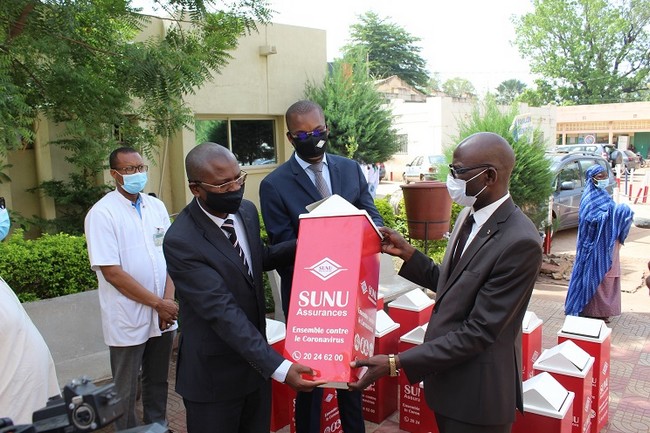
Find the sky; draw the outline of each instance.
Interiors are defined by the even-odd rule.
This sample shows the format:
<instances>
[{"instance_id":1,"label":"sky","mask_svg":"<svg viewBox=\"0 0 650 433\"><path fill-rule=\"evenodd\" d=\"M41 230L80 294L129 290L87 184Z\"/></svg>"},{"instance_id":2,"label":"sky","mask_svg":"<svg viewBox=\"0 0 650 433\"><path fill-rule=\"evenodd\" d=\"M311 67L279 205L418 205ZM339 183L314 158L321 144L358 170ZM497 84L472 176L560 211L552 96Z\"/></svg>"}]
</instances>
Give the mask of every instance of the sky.
<instances>
[{"instance_id":1,"label":"sky","mask_svg":"<svg viewBox=\"0 0 650 433\"><path fill-rule=\"evenodd\" d=\"M328 62L340 56L340 48L348 42L350 25L360 22L358 16L371 11L404 29L413 36L421 39L418 45L422 48L420 55L426 60L429 72L439 72L442 82L456 76L470 80L479 95L492 91L504 80L517 79L532 86L532 78L527 62L521 58L517 50L511 43L515 35L510 18L513 14L519 16L532 11L530 0L455 0L440 2L420 0L269 0L271 10L277 11L273 15L272 22L322 29L326 30L327 52Z\"/></svg>"}]
</instances>

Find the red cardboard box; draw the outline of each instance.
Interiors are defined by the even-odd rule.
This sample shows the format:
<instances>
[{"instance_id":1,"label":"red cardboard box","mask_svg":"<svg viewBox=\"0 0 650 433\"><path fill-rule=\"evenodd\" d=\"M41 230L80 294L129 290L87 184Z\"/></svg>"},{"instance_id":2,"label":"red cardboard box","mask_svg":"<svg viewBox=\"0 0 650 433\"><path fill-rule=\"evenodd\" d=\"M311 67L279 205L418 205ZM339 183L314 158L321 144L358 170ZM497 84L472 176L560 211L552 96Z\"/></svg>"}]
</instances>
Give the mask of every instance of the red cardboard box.
<instances>
[{"instance_id":1,"label":"red cardboard box","mask_svg":"<svg viewBox=\"0 0 650 433\"><path fill-rule=\"evenodd\" d=\"M542 328L543 320L537 317L536 313L529 311L527 311L524 316L522 327L522 380L524 381L529 379L534 376L533 366L534 362L538 359L542 351Z\"/></svg>"},{"instance_id":2,"label":"red cardboard box","mask_svg":"<svg viewBox=\"0 0 650 433\"><path fill-rule=\"evenodd\" d=\"M572 422L572 433L588 433L591 425L591 398L594 358L570 340L549 349L544 350L534 366L536 374L545 371L549 373L563 386L568 390L575 393Z\"/></svg>"},{"instance_id":3,"label":"red cardboard box","mask_svg":"<svg viewBox=\"0 0 650 433\"><path fill-rule=\"evenodd\" d=\"M571 316L567 316L562 328L558 333L558 343L570 340L595 358L592 388L592 418L591 433L598 433L604 428L608 421L609 409L609 385L611 354L611 331L602 320Z\"/></svg>"},{"instance_id":4,"label":"red cardboard box","mask_svg":"<svg viewBox=\"0 0 650 433\"><path fill-rule=\"evenodd\" d=\"M572 433L572 416L574 393L566 390L560 383L547 372L543 372L523 382L524 414L516 410L516 419L512 429L512 433Z\"/></svg>"},{"instance_id":5,"label":"red cardboard box","mask_svg":"<svg viewBox=\"0 0 650 433\"><path fill-rule=\"evenodd\" d=\"M362 402L364 419L379 424L385 419L397 410L398 390L398 382L397 377L384 376L378 380L364 391L362 395ZM399 331L400 325L392 320L382 309L377 314L376 320L375 343L375 354L393 354L398 353Z\"/></svg>"},{"instance_id":6,"label":"red cardboard box","mask_svg":"<svg viewBox=\"0 0 650 433\"><path fill-rule=\"evenodd\" d=\"M318 377L328 381L326 387L347 388L347 383L357 381L357 372L350 368L349 363L355 358L366 358L373 355L374 348L380 244L381 235L366 212L358 209L339 196L334 195L319 203L309 214L301 214L285 345L285 355L295 361L309 366L318 372Z\"/></svg>"},{"instance_id":7,"label":"red cardboard box","mask_svg":"<svg viewBox=\"0 0 650 433\"><path fill-rule=\"evenodd\" d=\"M410 384L403 373L398 374L399 394L399 429L412 433L438 433L434 412L428 406L425 401L423 383L414 384ZM399 353L417 345L422 344L426 330L428 324L424 324L408 332L401 337L399 343Z\"/></svg>"},{"instance_id":8,"label":"red cardboard box","mask_svg":"<svg viewBox=\"0 0 650 433\"><path fill-rule=\"evenodd\" d=\"M275 432L290 424L296 393L292 388L285 384L272 379L272 395L271 422L270 431ZM282 354L284 349L284 343L286 335L286 328L284 323L266 318L266 333L268 342L275 351Z\"/></svg>"},{"instance_id":9,"label":"red cardboard box","mask_svg":"<svg viewBox=\"0 0 650 433\"><path fill-rule=\"evenodd\" d=\"M432 312L435 301L430 298L420 289L414 289L388 303L388 314L394 321L400 324L401 330L405 333L421 325L428 323Z\"/></svg>"},{"instance_id":10,"label":"red cardboard box","mask_svg":"<svg viewBox=\"0 0 650 433\"><path fill-rule=\"evenodd\" d=\"M320 428L318 433L342 433L342 425L339 411L336 390L331 388L323 389L323 395L321 407ZM293 400L293 407L291 412L292 416L292 421L289 429L290 433L296 433L295 420L295 397Z\"/></svg>"}]
</instances>

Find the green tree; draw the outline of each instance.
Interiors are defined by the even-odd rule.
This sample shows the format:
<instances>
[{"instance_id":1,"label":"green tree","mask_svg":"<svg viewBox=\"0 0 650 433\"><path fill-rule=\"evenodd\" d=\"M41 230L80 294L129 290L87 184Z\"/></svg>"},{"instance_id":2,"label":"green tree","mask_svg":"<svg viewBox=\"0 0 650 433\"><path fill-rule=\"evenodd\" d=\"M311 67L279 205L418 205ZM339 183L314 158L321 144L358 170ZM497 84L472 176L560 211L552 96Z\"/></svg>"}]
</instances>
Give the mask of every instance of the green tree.
<instances>
[{"instance_id":1,"label":"green tree","mask_svg":"<svg viewBox=\"0 0 650 433\"><path fill-rule=\"evenodd\" d=\"M365 162L383 162L390 158L399 148L398 136L392 126L393 116L382 97L376 90L373 81L370 77L363 53L356 53L335 61L331 72L321 84L310 82L306 86L305 97L318 103L323 107L330 132L328 150L335 154L346 156Z\"/></svg>"},{"instance_id":2,"label":"green tree","mask_svg":"<svg viewBox=\"0 0 650 433\"><path fill-rule=\"evenodd\" d=\"M413 36L401 27L391 22L387 18L381 19L375 12L367 12L366 14L358 16L360 22L350 27L350 37L351 43L343 47L344 56L360 50L367 54L367 59L370 73L377 78L386 78L393 75L398 76L412 86L420 90L426 89L429 82L429 76L426 70L426 62L420 55L421 48L417 44L421 39Z\"/></svg>"},{"instance_id":3,"label":"green tree","mask_svg":"<svg viewBox=\"0 0 650 433\"><path fill-rule=\"evenodd\" d=\"M481 103L476 105L469 117L459 122L459 132L456 140L457 144L467 137L478 132L491 132L501 135L512 145L516 158L516 163L511 176L509 191L515 203L537 224L541 227L547 213L549 197L552 193L550 163L545 156L546 145L543 140L541 131L535 130L532 135L532 140L523 137L515 141L512 134L511 126L518 113L518 108L514 104L506 112L501 111L494 97L488 97Z\"/></svg>"},{"instance_id":4,"label":"green tree","mask_svg":"<svg viewBox=\"0 0 650 433\"><path fill-rule=\"evenodd\" d=\"M538 82L539 96L543 103L586 104L647 100L650 94L647 85L650 72L650 57L647 50L650 45L650 0L533 0L534 11L514 19L516 35L515 42L521 54L530 61L531 71L545 77Z\"/></svg>"},{"instance_id":5,"label":"green tree","mask_svg":"<svg viewBox=\"0 0 650 433\"><path fill-rule=\"evenodd\" d=\"M65 124L65 132L54 143L66 150L67 159L75 168L68 182L54 181L42 185L43 191L65 206L67 232L78 233L83 229L83 215L104 191L95 187L98 173L105 167L109 151L120 145L130 145L150 157L162 145L163 149L174 132L193 123L193 116L183 100L184 95L192 93L225 65L240 36L256 29L256 22L268 22L270 13L264 0L235 3L226 11L216 10L217 2L212 0L154 0L155 5L175 18L168 21L164 37L141 41L134 39L149 22L151 18L139 14L129 0L91 0L57 1L15 0L0 2L0 24L2 31L0 48L0 154L23 145L33 139L34 122L40 116ZM30 221L55 232L65 228L56 222L34 219ZM74 198L69 196L81 190L95 192Z\"/></svg>"},{"instance_id":6,"label":"green tree","mask_svg":"<svg viewBox=\"0 0 650 433\"><path fill-rule=\"evenodd\" d=\"M454 77L445 81L442 86L442 90L448 95L452 97L458 98L462 98L471 97L475 95L476 91L473 85L469 80L462 78L458 77Z\"/></svg>"},{"instance_id":7,"label":"green tree","mask_svg":"<svg viewBox=\"0 0 650 433\"><path fill-rule=\"evenodd\" d=\"M510 79L502 82L496 89L497 93L496 98L496 103L503 105L510 105L523 93L527 86L526 84L516 79Z\"/></svg>"}]
</instances>

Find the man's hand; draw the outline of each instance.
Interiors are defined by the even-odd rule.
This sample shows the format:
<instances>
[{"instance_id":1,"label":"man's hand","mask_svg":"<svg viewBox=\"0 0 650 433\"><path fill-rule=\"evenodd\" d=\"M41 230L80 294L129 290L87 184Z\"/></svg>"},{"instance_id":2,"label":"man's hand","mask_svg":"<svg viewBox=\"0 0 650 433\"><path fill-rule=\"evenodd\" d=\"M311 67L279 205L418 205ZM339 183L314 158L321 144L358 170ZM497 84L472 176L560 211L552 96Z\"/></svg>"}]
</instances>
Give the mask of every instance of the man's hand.
<instances>
[{"instance_id":1,"label":"man's hand","mask_svg":"<svg viewBox=\"0 0 650 433\"><path fill-rule=\"evenodd\" d=\"M174 323L172 320L172 322L168 322L164 320L159 317L159 327L160 331L164 331L170 328Z\"/></svg>"},{"instance_id":2,"label":"man's hand","mask_svg":"<svg viewBox=\"0 0 650 433\"><path fill-rule=\"evenodd\" d=\"M165 322L170 323L175 321L178 317L178 306L173 299L161 299L155 307L155 309L159 315L159 319Z\"/></svg>"},{"instance_id":3,"label":"man's hand","mask_svg":"<svg viewBox=\"0 0 650 433\"><path fill-rule=\"evenodd\" d=\"M405 262L409 260L415 252L415 248L411 245L395 230L385 227L378 227L383 236L381 243L382 252L385 253L402 258Z\"/></svg>"},{"instance_id":4,"label":"man's hand","mask_svg":"<svg viewBox=\"0 0 650 433\"><path fill-rule=\"evenodd\" d=\"M350 362L351 368L367 367L367 370L360 379L356 382L348 384L350 390L362 391L378 379L385 376L389 375L389 364L388 355L380 355L376 355L366 359L362 359Z\"/></svg>"},{"instance_id":5,"label":"man's hand","mask_svg":"<svg viewBox=\"0 0 650 433\"><path fill-rule=\"evenodd\" d=\"M316 387L325 384L327 381L319 380L307 380L302 377L303 374L311 376L315 376L315 372L311 368L301 364L292 363L284 382L296 391L305 392L310 392Z\"/></svg>"}]
</instances>

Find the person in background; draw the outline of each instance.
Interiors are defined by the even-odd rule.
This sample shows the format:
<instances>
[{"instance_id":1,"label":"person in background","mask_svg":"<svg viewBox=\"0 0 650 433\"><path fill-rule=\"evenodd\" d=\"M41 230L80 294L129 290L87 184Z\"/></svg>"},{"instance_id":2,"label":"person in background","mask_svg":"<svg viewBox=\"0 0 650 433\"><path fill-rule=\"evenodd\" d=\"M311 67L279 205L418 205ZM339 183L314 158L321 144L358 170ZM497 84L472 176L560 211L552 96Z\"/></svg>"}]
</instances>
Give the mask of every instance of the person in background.
<instances>
[{"instance_id":1,"label":"person in background","mask_svg":"<svg viewBox=\"0 0 650 433\"><path fill-rule=\"evenodd\" d=\"M307 212L305 206L336 193L360 209L365 209L377 226L384 224L376 208L361 167L356 161L327 153L328 130L324 113L321 106L312 101L302 100L291 105L286 112L287 136L295 151L291 157L262 180L260 187L261 212L271 244L298 239L299 215ZM320 431L320 420L322 396L322 388L310 393L298 393L296 403L296 433L315 433ZM337 390L338 402L343 430L347 433L357 433L365 431L361 402L361 391ZM287 319L293 275L293 265L277 268L281 278L281 293L283 310Z\"/></svg>"},{"instance_id":2,"label":"person in background","mask_svg":"<svg viewBox=\"0 0 650 433\"><path fill-rule=\"evenodd\" d=\"M14 425L31 424L33 412L44 407L50 397L60 396L60 392L54 363L49 349L42 336L30 318L14 292L4 280L0 277L0 348L0 381L0 417L10 417ZM0 241L7 236L10 225L9 215L3 204L0 208Z\"/></svg>"},{"instance_id":3,"label":"person in background","mask_svg":"<svg viewBox=\"0 0 650 433\"><path fill-rule=\"evenodd\" d=\"M633 219L633 212L627 204L616 204L605 189L610 186L607 171L601 165L594 165L585 172L586 184L580 204L576 254L565 303L565 313L568 315L598 318L609 322L611 316L621 315L621 272L619 251L628 235Z\"/></svg>"},{"instance_id":4,"label":"person in background","mask_svg":"<svg viewBox=\"0 0 650 433\"><path fill-rule=\"evenodd\" d=\"M399 354L379 355L351 362L352 368L369 367L358 382L349 384L352 389L363 390L379 378L387 375L396 376L400 368L410 383L423 381L427 405L434 411L440 433L506 433L511 431L516 409L523 411L523 396L521 374L522 323L542 262L541 238L535 225L513 202L508 189L509 181L515 162L515 154L507 141L497 134L482 132L470 136L461 142L454 151L447 182L448 191L455 202L465 207L458 216L443 260L439 265L416 249L394 230L382 226L382 251L404 259L399 275L436 292L436 301L422 344Z\"/></svg>"},{"instance_id":5,"label":"person in background","mask_svg":"<svg viewBox=\"0 0 650 433\"><path fill-rule=\"evenodd\" d=\"M136 427L138 423L135 410L139 374L142 370L142 392L143 420L145 424L158 423L167 426L166 415L168 392L168 373L173 341L177 327L178 307L174 299L174 286L168 275L162 249L162 241L171 221L162 201L141 192L146 185L148 167L135 149L123 147L113 151L109 157L110 173L116 184L116 189L108 193L93 206L85 218L85 232L90 263L97 276L103 334L105 342L109 347L111 369L116 389L123 401L124 415L116 420L117 431Z\"/></svg>"},{"instance_id":6,"label":"person in background","mask_svg":"<svg viewBox=\"0 0 650 433\"><path fill-rule=\"evenodd\" d=\"M183 327L179 343L176 390L184 399L188 433L206 433L269 432L271 417L271 378L284 383L299 391L307 391L325 382L308 380L300 375L315 375L309 367L286 360L266 342L265 300L263 284L263 271L294 262L296 244L295 240L267 247L262 244L258 212L253 203L243 199L246 175L229 149L215 143L206 142L194 147L187 155L185 160L189 186L194 198L175 219L164 240L164 251L170 274L176 285Z\"/></svg>"}]
</instances>

